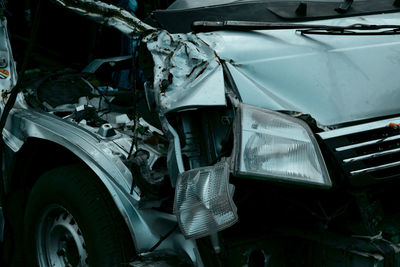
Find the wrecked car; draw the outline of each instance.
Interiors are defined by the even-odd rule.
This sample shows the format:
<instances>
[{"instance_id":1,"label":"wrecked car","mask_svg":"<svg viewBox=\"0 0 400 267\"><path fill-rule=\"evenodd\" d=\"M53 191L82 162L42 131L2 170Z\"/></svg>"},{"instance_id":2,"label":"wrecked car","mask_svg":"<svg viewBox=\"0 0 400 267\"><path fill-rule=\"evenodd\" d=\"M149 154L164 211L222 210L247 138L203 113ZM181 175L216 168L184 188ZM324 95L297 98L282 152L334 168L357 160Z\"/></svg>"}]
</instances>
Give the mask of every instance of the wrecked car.
<instances>
[{"instance_id":1,"label":"wrecked car","mask_svg":"<svg viewBox=\"0 0 400 267\"><path fill-rule=\"evenodd\" d=\"M396 0L366 1L201 1L177 0L165 9L155 9L147 19L140 19L131 12L111 4L92 0L54 0L59 6L121 32L131 46L122 56L95 59L82 70L42 73L23 62L18 76L9 40L5 15L1 20L1 49L0 60L2 153L0 238L7 244L10 232L14 235L14 253L23 258L28 266L100 266L160 264L180 266L400 266L400 209L398 204L400 185L400 75L400 2ZM11 204L20 201L17 209Z\"/></svg>"}]
</instances>

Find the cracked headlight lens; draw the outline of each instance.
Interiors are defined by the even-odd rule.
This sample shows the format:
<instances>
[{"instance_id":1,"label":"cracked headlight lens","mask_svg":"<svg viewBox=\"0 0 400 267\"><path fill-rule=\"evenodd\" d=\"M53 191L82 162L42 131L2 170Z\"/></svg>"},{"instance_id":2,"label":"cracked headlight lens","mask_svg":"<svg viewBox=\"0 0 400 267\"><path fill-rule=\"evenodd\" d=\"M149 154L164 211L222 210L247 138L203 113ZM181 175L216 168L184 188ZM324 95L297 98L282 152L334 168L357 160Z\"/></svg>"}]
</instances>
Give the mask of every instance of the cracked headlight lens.
<instances>
[{"instance_id":1,"label":"cracked headlight lens","mask_svg":"<svg viewBox=\"0 0 400 267\"><path fill-rule=\"evenodd\" d=\"M258 177L262 179L277 179L282 181L312 184L322 186L331 187L331 182L322 155L317 142L311 130L305 122L287 115L256 107L241 103L240 114L237 119L236 130L236 142L237 150L236 155L235 174L241 176L251 176Z\"/></svg>"},{"instance_id":2,"label":"cracked headlight lens","mask_svg":"<svg viewBox=\"0 0 400 267\"><path fill-rule=\"evenodd\" d=\"M233 189L233 185L229 184L229 175L228 164L225 162L220 162L213 166L194 169L180 174L178 178L175 192L174 207L174 213L177 217L180 228L186 238L198 238L209 235L224 229L234 224L238 218L236 207L232 199Z\"/></svg>"}]
</instances>

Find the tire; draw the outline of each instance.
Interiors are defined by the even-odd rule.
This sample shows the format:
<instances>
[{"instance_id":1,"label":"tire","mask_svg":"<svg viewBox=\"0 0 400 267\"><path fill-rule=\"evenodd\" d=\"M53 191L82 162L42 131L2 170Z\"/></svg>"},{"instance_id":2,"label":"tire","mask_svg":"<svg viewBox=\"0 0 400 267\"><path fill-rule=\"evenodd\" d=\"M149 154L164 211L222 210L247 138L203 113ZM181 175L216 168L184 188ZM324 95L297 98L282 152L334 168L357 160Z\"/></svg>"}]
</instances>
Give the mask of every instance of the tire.
<instances>
[{"instance_id":1,"label":"tire","mask_svg":"<svg viewBox=\"0 0 400 267\"><path fill-rule=\"evenodd\" d=\"M24 240L26 261L26 266L108 266L126 266L134 258L135 252L128 230L109 193L94 174L89 170L76 165L58 168L50 171L41 176L34 186L29 197L24 218Z\"/></svg>"}]
</instances>

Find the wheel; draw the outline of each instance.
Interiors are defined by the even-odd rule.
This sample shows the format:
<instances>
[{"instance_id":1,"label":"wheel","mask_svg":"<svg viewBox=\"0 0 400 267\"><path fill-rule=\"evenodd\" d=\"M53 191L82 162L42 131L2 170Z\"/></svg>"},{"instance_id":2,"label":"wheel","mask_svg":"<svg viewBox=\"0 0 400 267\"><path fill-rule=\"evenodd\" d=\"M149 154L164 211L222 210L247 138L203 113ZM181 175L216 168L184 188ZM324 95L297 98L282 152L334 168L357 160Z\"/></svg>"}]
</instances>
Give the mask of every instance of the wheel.
<instances>
[{"instance_id":1,"label":"wheel","mask_svg":"<svg viewBox=\"0 0 400 267\"><path fill-rule=\"evenodd\" d=\"M98 179L90 170L75 165L58 168L50 171L41 176L34 186L29 196L24 219L24 244L27 261L26 266L115 266L127 265L135 257L134 248L127 228L120 214L117 210L108 192Z\"/></svg>"}]
</instances>

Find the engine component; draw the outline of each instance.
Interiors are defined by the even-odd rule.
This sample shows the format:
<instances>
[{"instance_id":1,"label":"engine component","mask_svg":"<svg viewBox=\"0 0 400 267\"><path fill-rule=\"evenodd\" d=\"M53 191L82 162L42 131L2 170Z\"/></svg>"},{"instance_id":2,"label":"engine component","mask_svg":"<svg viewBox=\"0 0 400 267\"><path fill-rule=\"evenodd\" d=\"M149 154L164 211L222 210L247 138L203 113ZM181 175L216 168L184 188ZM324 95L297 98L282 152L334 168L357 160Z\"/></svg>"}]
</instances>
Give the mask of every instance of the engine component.
<instances>
[{"instance_id":1,"label":"engine component","mask_svg":"<svg viewBox=\"0 0 400 267\"><path fill-rule=\"evenodd\" d=\"M112 126L108 123L101 125L98 131L98 134L104 138L111 137L116 135L116 133Z\"/></svg>"},{"instance_id":2,"label":"engine component","mask_svg":"<svg viewBox=\"0 0 400 267\"><path fill-rule=\"evenodd\" d=\"M131 159L128 159L126 163L130 167L132 171L135 184L140 188L143 194L147 199L156 200L165 197L166 189L166 180L165 178L168 174L167 168L154 170L150 169L148 162L149 158L149 152L142 150L138 150Z\"/></svg>"}]
</instances>

